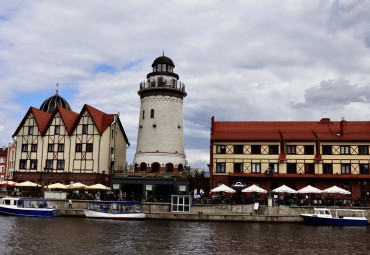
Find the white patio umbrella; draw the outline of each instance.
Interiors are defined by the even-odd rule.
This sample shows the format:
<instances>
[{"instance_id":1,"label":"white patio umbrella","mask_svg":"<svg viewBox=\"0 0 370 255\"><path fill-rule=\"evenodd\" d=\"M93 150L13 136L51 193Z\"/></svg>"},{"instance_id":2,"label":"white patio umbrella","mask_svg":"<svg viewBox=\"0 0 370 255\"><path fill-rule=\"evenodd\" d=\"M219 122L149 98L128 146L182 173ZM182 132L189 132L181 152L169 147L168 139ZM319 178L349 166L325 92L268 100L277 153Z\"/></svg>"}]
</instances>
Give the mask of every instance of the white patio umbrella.
<instances>
[{"instance_id":1,"label":"white patio umbrella","mask_svg":"<svg viewBox=\"0 0 370 255\"><path fill-rule=\"evenodd\" d=\"M311 194L318 193L322 193L322 190L319 189L310 185L307 185L307 186L297 191L297 193L301 193L302 195L302 193Z\"/></svg>"},{"instance_id":2,"label":"white patio umbrella","mask_svg":"<svg viewBox=\"0 0 370 255\"><path fill-rule=\"evenodd\" d=\"M68 186L60 183L55 183L47 186L49 187L47 188L52 189L68 189Z\"/></svg>"},{"instance_id":3,"label":"white patio umbrella","mask_svg":"<svg viewBox=\"0 0 370 255\"><path fill-rule=\"evenodd\" d=\"M297 191L285 185L283 185L279 187L271 191L274 193L297 193Z\"/></svg>"},{"instance_id":4,"label":"white patio umbrella","mask_svg":"<svg viewBox=\"0 0 370 255\"><path fill-rule=\"evenodd\" d=\"M72 183L68 185L68 188L71 189L82 189L87 187L88 186L79 182L75 182L77 183Z\"/></svg>"},{"instance_id":5,"label":"white patio umbrella","mask_svg":"<svg viewBox=\"0 0 370 255\"><path fill-rule=\"evenodd\" d=\"M352 193L344 189L340 188L335 185L322 191L322 193L335 194L343 194L348 195ZM335 204L335 197L333 197L334 199L334 206Z\"/></svg>"},{"instance_id":6,"label":"white patio umbrella","mask_svg":"<svg viewBox=\"0 0 370 255\"><path fill-rule=\"evenodd\" d=\"M322 193L338 194L343 194L348 195L352 193L344 189L338 187L334 185L335 186L333 186L322 191Z\"/></svg>"},{"instance_id":7,"label":"white patio umbrella","mask_svg":"<svg viewBox=\"0 0 370 255\"><path fill-rule=\"evenodd\" d=\"M304 194L308 194L308 201L310 205L310 194L313 194L322 193L322 190L321 190L310 185L307 185L307 186L297 191L297 193Z\"/></svg>"},{"instance_id":8,"label":"white patio umbrella","mask_svg":"<svg viewBox=\"0 0 370 255\"><path fill-rule=\"evenodd\" d=\"M221 185L211 190L211 192L223 192L230 193L234 193L237 192L233 189L229 187L224 184Z\"/></svg>"},{"instance_id":9,"label":"white patio umbrella","mask_svg":"<svg viewBox=\"0 0 370 255\"><path fill-rule=\"evenodd\" d=\"M242 190L242 192L250 192L263 193L267 193L267 191L254 184Z\"/></svg>"},{"instance_id":10,"label":"white patio umbrella","mask_svg":"<svg viewBox=\"0 0 370 255\"><path fill-rule=\"evenodd\" d=\"M24 182L15 184L15 186L20 187L41 187L41 185L28 181L26 181Z\"/></svg>"},{"instance_id":11,"label":"white patio umbrella","mask_svg":"<svg viewBox=\"0 0 370 255\"><path fill-rule=\"evenodd\" d=\"M242 190L242 192L248 193L246 192L252 192L253 194L253 202L255 202L255 194L253 193L267 193L267 191L254 184Z\"/></svg>"},{"instance_id":12,"label":"white patio umbrella","mask_svg":"<svg viewBox=\"0 0 370 255\"><path fill-rule=\"evenodd\" d=\"M90 189L101 190L109 190L112 188L103 185L101 184L94 184L96 185L91 185L86 187L86 189Z\"/></svg>"}]
</instances>

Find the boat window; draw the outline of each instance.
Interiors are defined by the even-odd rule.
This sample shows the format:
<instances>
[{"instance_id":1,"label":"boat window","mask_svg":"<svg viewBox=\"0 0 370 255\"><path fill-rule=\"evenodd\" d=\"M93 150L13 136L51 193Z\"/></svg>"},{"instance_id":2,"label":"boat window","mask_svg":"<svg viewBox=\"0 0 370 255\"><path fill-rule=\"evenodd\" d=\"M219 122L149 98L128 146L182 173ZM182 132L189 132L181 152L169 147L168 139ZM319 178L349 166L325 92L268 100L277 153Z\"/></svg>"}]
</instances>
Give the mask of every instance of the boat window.
<instances>
[{"instance_id":1,"label":"boat window","mask_svg":"<svg viewBox=\"0 0 370 255\"><path fill-rule=\"evenodd\" d=\"M4 200L4 204L9 205L10 205L10 200Z\"/></svg>"}]
</instances>

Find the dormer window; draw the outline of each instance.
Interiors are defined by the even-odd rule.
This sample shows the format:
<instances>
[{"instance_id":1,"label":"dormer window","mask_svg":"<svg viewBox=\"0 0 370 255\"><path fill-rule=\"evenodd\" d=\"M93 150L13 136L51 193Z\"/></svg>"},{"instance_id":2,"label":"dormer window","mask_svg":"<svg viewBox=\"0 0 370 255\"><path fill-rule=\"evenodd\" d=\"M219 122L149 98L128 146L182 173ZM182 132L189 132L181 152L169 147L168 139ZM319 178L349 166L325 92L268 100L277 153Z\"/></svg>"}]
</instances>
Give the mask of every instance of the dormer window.
<instances>
[{"instance_id":1,"label":"dormer window","mask_svg":"<svg viewBox=\"0 0 370 255\"><path fill-rule=\"evenodd\" d=\"M153 72L156 72L157 70L156 66L153 67Z\"/></svg>"},{"instance_id":2,"label":"dormer window","mask_svg":"<svg viewBox=\"0 0 370 255\"><path fill-rule=\"evenodd\" d=\"M162 69L161 68L161 64L158 64L157 66L157 70L159 73Z\"/></svg>"},{"instance_id":3,"label":"dormer window","mask_svg":"<svg viewBox=\"0 0 370 255\"><path fill-rule=\"evenodd\" d=\"M166 64L162 64L162 71L166 71Z\"/></svg>"}]
</instances>

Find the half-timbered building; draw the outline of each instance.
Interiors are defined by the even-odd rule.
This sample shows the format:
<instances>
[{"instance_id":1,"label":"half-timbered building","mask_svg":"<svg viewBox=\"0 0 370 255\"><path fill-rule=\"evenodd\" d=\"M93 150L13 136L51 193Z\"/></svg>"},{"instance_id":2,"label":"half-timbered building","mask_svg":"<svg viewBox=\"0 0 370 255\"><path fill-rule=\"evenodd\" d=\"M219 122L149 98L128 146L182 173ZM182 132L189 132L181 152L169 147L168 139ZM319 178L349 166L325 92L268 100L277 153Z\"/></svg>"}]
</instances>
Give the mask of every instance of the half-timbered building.
<instances>
[{"instance_id":1,"label":"half-timbered building","mask_svg":"<svg viewBox=\"0 0 370 255\"><path fill-rule=\"evenodd\" d=\"M210 185L212 189L221 183L231 185L239 181L248 186L256 184L267 190L272 189L284 184L296 189L301 189L309 184L320 189L324 189L334 185L344 188L352 193L347 199L361 203L368 200L370 176L369 172L370 156L369 152L370 140L370 121L333 121L325 117L319 121L263 121L259 122L249 121L232 122L228 121L215 121L212 116L210 155Z\"/></svg>"},{"instance_id":2,"label":"half-timbered building","mask_svg":"<svg viewBox=\"0 0 370 255\"><path fill-rule=\"evenodd\" d=\"M71 111L69 105L66 109L63 104L49 98L50 102L41 106L42 111L31 106L13 135L16 139L16 154L14 171L12 175L13 180L18 182L28 180L43 184L59 182L66 184L72 182L81 182L85 184L91 184L100 183L109 184L112 172L126 169L126 149L129 143L118 114L107 114L91 106L85 104L80 113ZM55 108L50 111L50 106Z\"/></svg>"}]
</instances>

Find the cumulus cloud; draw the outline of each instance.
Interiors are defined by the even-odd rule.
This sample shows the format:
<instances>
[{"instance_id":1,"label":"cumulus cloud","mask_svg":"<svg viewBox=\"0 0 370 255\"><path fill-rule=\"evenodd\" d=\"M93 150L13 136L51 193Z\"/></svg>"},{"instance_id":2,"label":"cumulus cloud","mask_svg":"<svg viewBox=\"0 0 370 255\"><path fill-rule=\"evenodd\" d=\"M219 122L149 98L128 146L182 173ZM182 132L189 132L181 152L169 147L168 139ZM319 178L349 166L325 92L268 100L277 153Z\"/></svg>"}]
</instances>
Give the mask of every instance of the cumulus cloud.
<instances>
[{"instance_id":1,"label":"cumulus cloud","mask_svg":"<svg viewBox=\"0 0 370 255\"><path fill-rule=\"evenodd\" d=\"M145 80L154 59L164 53L175 62L175 71L186 85L187 96L184 101L185 150L190 162L204 166L209 154L209 131L212 115L216 120L318 120L323 117L339 118L344 115L348 118L363 120L364 116L352 110L363 108L364 115L369 107L369 94L365 88L370 82L369 66L370 40L369 19L370 4L366 1L315 0L302 2L294 1L180 1L111 1L107 3L100 1L29 1L16 0L3 3L0 12L0 98L2 104L0 111L1 122L0 141L5 146L30 105L38 107L45 98L54 94L57 81L61 84L59 91L78 112L85 102L107 113L120 112L124 127L131 144L127 161L132 162L135 151L140 100L137 92L140 82Z\"/></svg>"},{"instance_id":2,"label":"cumulus cloud","mask_svg":"<svg viewBox=\"0 0 370 255\"><path fill-rule=\"evenodd\" d=\"M338 108L342 108L349 104L356 103L370 103L370 96L369 85L361 87L359 85L351 84L349 80L340 79L338 80L332 80L322 81L318 86L309 88L305 90L304 97L305 100L304 103L297 103L293 106L297 108L305 107L316 108L320 108L325 107L333 109Z\"/></svg>"}]
</instances>

